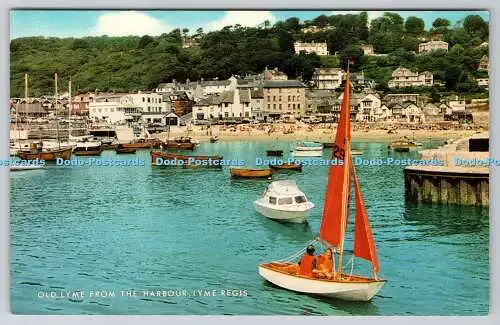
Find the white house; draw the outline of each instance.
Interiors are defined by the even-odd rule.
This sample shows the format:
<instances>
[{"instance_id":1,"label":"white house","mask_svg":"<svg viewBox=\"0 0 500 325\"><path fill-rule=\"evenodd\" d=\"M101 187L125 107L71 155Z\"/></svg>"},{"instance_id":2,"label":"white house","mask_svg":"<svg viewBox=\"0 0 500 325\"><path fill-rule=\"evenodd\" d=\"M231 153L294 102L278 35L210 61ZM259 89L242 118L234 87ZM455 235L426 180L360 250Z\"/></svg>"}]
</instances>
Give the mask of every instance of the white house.
<instances>
[{"instance_id":1,"label":"white house","mask_svg":"<svg viewBox=\"0 0 500 325\"><path fill-rule=\"evenodd\" d=\"M215 119L228 120L251 119L252 117L250 90L229 90L231 91L226 91L219 94L213 94L193 105L192 118L194 120L208 120Z\"/></svg>"},{"instance_id":2,"label":"white house","mask_svg":"<svg viewBox=\"0 0 500 325\"><path fill-rule=\"evenodd\" d=\"M403 116L406 116L407 122L412 122L425 123L425 115L420 107L411 102L407 102L407 103L402 104L403 108Z\"/></svg>"},{"instance_id":3,"label":"white house","mask_svg":"<svg viewBox=\"0 0 500 325\"><path fill-rule=\"evenodd\" d=\"M326 42L320 43L316 43L314 42L308 43L297 41L294 44L295 53L298 54L303 51L307 53L315 53L318 55L328 55L329 53L327 48L327 44Z\"/></svg>"},{"instance_id":4,"label":"white house","mask_svg":"<svg viewBox=\"0 0 500 325\"><path fill-rule=\"evenodd\" d=\"M428 42L419 44L419 53L425 53L430 52L436 50L443 50L448 51L448 43L443 41L430 41Z\"/></svg>"},{"instance_id":5,"label":"white house","mask_svg":"<svg viewBox=\"0 0 500 325\"><path fill-rule=\"evenodd\" d=\"M464 99L460 99L457 94L454 99L448 99L446 102L446 103L450 108L452 113L453 112L461 112L465 111L466 107L466 103Z\"/></svg>"},{"instance_id":6,"label":"white house","mask_svg":"<svg viewBox=\"0 0 500 325\"><path fill-rule=\"evenodd\" d=\"M441 110L440 109L438 106L433 103L427 103L423 108L424 113L425 115L434 116L440 115Z\"/></svg>"},{"instance_id":7,"label":"white house","mask_svg":"<svg viewBox=\"0 0 500 325\"><path fill-rule=\"evenodd\" d=\"M353 93L350 97L351 110L351 114L355 114L356 121L376 121L376 113L381 107L381 102L380 97L376 94L371 93L367 94L363 93ZM343 99L343 93L339 95L337 102L340 104Z\"/></svg>"},{"instance_id":8,"label":"white house","mask_svg":"<svg viewBox=\"0 0 500 325\"><path fill-rule=\"evenodd\" d=\"M477 81L478 86L483 87L486 89L490 88L489 87L489 78L487 77L483 78L476 78L476 83Z\"/></svg>"},{"instance_id":9,"label":"white house","mask_svg":"<svg viewBox=\"0 0 500 325\"><path fill-rule=\"evenodd\" d=\"M89 104L89 117L95 120L106 120L112 123L124 123L130 121L137 121L141 120L148 123L164 123L164 106L161 95L156 93L139 93L130 94L104 94L95 96L94 101Z\"/></svg>"},{"instance_id":10,"label":"white house","mask_svg":"<svg viewBox=\"0 0 500 325\"><path fill-rule=\"evenodd\" d=\"M334 90L341 86L343 78L345 72L341 69L337 68L315 68L313 73L312 80L315 89L319 89Z\"/></svg>"},{"instance_id":11,"label":"white house","mask_svg":"<svg viewBox=\"0 0 500 325\"><path fill-rule=\"evenodd\" d=\"M411 71L411 70L402 67L398 67L391 75L391 80L387 83L390 88L412 87L425 86L433 86L433 73L426 71L420 73Z\"/></svg>"},{"instance_id":12,"label":"white house","mask_svg":"<svg viewBox=\"0 0 500 325\"><path fill-rule=\"evenodd\" d=\"M374 108L373 111L370 112L370 115L373 116L376 121L382 120L386 120L391 118L392 116L392 110L386 105L384 104L378 108Z\"/></svg>"}]
</instances>

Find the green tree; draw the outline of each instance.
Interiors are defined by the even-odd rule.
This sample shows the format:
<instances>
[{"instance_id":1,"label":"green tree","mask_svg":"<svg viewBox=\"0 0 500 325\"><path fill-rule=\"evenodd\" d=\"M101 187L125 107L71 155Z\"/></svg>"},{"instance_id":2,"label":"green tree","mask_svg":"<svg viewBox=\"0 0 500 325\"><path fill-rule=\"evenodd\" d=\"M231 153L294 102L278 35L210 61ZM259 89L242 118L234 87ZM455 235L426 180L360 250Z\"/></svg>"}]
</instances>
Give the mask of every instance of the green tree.
<instances>
[{"instance_id":1,"label":"green tree","mask_svg":"<svg viewBox=\"0 0 500 325\"><path fill-rule=\"evenodd\" d=\"M413 16L411 16L406 19L404 27L405 27L406 32L412 35L421 35L424 31L424 20L420 18Z\"/></svg>"},{"instance_id":2,"label":"green tree","mask_svg":"<svg viewBox=\"0 0 500 325\"><path fill-rule=\"evenodd\" d=\"M488 35L488 30L489 28L488 23L485 22L481 16L477 15L468 15L465 19L463 23L464 28L466 32L472 35L478 36L482 39L486 38Z\"/></svg>"},{"instance_id":3,"label":"green tree","mask_svg":"<svg viewBox=\"0 0 500 325\"><path fill-rule=\"evenodd\" d=\"M340 64L343 69L347 69L348 62L350 62L350 71L358 71L361 66L365 63L363 50L359 46L353 45L349 45L341 52L340 59Z\"/></svg>"},{"instance_id":4,"label":"green tree","mask_svg":"<svg viewBox=\"0 0 500 325\"><path fill-rule=\"evenodd\" d=\"M314 25L321 28L325 27L329 25L329 20L328 16L324 15L321 15L317 17L313 20Z\"/></svg>"},{"instance_id":5,"label":"green tree","mask_svg":"<svg viewBox=\"0 0 500 325\"><path fill-rule=\"evenodd\" d=\"M433 21L432 26L435 28L445 27L446 28L450 26L450 21L447 19L442 18L438 18Z\"/></svg>"},{"instance_id":6,"label":"green tree","mask_svg":"<svg viewBox=\"0 0 500 325\"><path fill-rule=\"evenodd\" d=\"M151 43L155 41L154 40L151 36L147 35L146 35L141 38L139 43L138 46L141 49L145 48L147 46Z\"/></svg>"},{"instance_id":7,"label":"green tree","mask_svg":"<svg viewBox=\"0 0 500 325\"><path fill-rule=\"evenodd\" d=\"M366 41L367 40L369 36L368 19L368 15L366 11L364 11L359 14L359 36L360 40Z\"/></svg>"}]
</instances>

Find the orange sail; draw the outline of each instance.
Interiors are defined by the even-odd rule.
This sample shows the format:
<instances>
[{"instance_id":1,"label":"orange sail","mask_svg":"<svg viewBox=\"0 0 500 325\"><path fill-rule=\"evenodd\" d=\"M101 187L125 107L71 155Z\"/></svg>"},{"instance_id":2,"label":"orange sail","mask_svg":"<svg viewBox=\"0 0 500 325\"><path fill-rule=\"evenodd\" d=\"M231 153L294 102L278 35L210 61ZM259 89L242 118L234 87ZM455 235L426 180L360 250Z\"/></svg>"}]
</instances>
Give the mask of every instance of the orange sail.
<instances>
[{"instance_id":1,"label":"orange sail","mask_svg":"<svg viewBox=\"0 0 500 325\"><path fill-rule=\"evenodd\" d=\"M356 210L354 232L354 255L361 258L371 261L375 273L379 272L379 264L377 256L375 244L363 198L360 189L354 165L351 160L351 167L353 176L355 192Z\"/></svg>"},{"instance_id":2,"label":"orange sail","mask_svg":"<svg viewBox=\"0 0 500 325\"><path fill-rule=\"evenodd\" d=\"M342 246L347 220L348 202L350 171L348 166L350 147L350 92L349 71L347 75L345 86L339 121L333 151L332 159L337 159L337 164L331 165L329 169L329 174L322 220L320 230L320 238L334 246L338 247Z\"/></svg>"}]
</instances>

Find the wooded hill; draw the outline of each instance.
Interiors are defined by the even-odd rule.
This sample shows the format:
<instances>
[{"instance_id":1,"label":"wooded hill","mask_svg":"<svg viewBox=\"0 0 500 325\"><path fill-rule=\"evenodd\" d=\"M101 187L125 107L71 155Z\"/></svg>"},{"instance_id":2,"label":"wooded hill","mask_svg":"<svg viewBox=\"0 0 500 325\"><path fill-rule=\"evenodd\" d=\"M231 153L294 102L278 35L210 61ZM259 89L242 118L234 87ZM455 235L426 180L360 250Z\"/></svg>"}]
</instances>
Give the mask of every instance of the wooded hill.
<instances>
[{"instance_id":1,"label":"wooded hill","mask_svg":"<svg viewBox=\"0 0 500 325\"><path fill-rule=\"evenodd\" d=\"M481 57L488 54L488 48L477 46L488 40L488 23L476 15L467 16L461 23L451 26L448 20L440 18L434 21L432 28L425 30L423 20L416 17L409 17L405 20L396 13L386 13L369 24L366 11L359 14L321 16L301 24L298 18L290 18L271 25L267 22L258 27L229 26L217 31L206 33L200 28L194 33L177 29L157 37L147 36L63 38L25 37L12 40L10 44L11 82L11 97L24 96L24 74L28 72L30 79L29 96L37 96L54 93L53 73L58 71L60 78L60 92L67 90L67 82L71 76L74 91L111 91L122 92L153 89L161 82L193 80L217 78L225 79L233 75L260 73L267 67L272 68L276 67L288 74L289 78L301 78L306 82L310 81L315 67L345 65L348 57L356 56L356 64L351 68L355 71L364 70L366 77L374 79L378 84L378 89L384 89L392 71L399 65L418 71L430 70L438 80L445 82L447 91L478 92L474 77L478 76L477 66ZM295 40L306 41L327 42L330 53L337 53L336 57L320 57L314 54L294 54L293 44ZM423 40L437 37L449 43L449 52L438 51L418 56L418 45ZM375 53L388 54L384 57L364 56L360 48L361 44L373 44ZM302 29L314 25L322 31L305 34ZM182 41L188 39L196 43L188 48L182 48Z\"/></svg>"}]
</instances>

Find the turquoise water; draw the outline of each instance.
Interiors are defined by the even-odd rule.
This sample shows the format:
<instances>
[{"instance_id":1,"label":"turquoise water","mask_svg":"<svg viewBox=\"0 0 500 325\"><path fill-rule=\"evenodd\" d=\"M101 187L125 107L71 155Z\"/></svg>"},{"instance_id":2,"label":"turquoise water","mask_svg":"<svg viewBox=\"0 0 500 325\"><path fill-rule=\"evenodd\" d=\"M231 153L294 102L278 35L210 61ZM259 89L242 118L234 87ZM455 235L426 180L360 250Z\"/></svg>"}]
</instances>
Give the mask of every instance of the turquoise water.
<instances>
[{"instance_id":1,"label":"turquoise water","mask_svg":"<svg viewBox=\"0 0 500 325\"><path fill-rule=\"evenodd\" d=\"M263 281L257 270L258 263L284 258L299 250L318 233L327 175L327 167L307 166L302 173L277 173L273 179L294 179L315 205L307 225L280 224L259 215L253 210L253 202L268 184L267 180L230 180L228 167L214 170L194 170L150 167L149 151L138 151L136 155L116 155L111 151L105 151L101 158L131 159L138 157L147 161L144 167L101 167L95 166L65 167L50 165L44 170L11 173L11 311L23 314L166 314L309 315L468 315L487 314L489 302L489 266L488 251L489 229L488 209L471 207L420 205L406 205L404 201L404 180L401 166L358 166L357 170L376 241L381 268L381 275L389 281L370 303L353 303L330 300L285 291ZM195 154L221 154L228 159L242 159L249 165L255 165L255 157L262 157L268 148L293 149L294 142L236 142L201 144ZM353 142L353 148L363 150L366 159L415 157L415 153L389 153L386 143ZM144 291L165 291L179 296L145 296ZM356 260L355 267L361 272L366 269L366 263ZM66 292L83 292L83 296L60 297ZM330 150L325 150L325 158L332 154ZM438 146L437 141L424 146ZM49 298L52 291L59 298ZM202 289L204 297L196 293Z\"/></svg>"}]
</instances>

